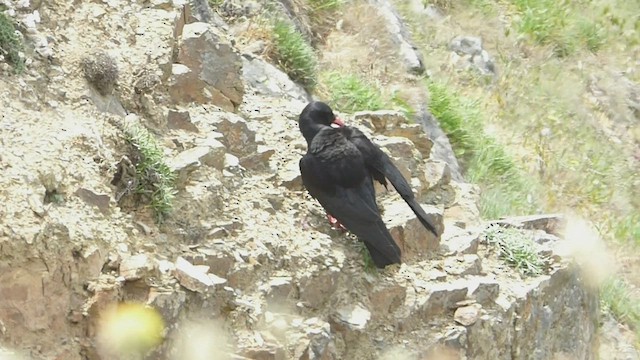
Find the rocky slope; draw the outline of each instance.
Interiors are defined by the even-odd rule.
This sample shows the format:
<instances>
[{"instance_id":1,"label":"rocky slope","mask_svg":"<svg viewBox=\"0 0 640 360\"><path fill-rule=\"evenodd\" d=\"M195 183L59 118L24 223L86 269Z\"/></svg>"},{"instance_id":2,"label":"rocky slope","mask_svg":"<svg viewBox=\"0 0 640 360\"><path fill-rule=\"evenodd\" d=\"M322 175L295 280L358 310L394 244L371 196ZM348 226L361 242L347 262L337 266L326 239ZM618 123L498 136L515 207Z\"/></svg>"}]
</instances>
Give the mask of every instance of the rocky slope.
<instances>
[{"instance_id":1,"label":"rocky slope","mask_svg":"<svg viewBox=\"0 0 640 360\"><path fill-rule=\"evenodd\" d=\"M179 1L5 1L9 13L20 23L28 45L27 73L14 76L6 65L0 78L2 113L0 140L0 222L0 332L2 345L32 359L114 359L113 349L100 342L100 315L115 301L136 301L157 308L168 326L165 341L148 358L363 359L398 357L417 360L434 356L482 359L547 358L595 358L598 301L584 282L584 275L563 256L560 218L553 216L512 219L502 225L526 228L549 261L542 276L522 277L498 258L496 249L480 236L486 224L478 218L475 187L452 179L450 165L431 154L434 135L392 110L344 115L347 121L360 127L389 153L412 184L429 214L445 231L441 239L432 238L394 191L379 190L385 220L404 252L405 264L377 272L366 268L358 241L330 229L318 204L308 197L299 180L298 160L306 149L295 120L309 97L298 85L258 56L237 50L224 20L211 11ZM142 125L156 135L170 168L177 174L174 209L162 225L156 225L148 207L122 201L121 164L135 160L122 130L129 124ZM117 65L115 89L96 88L83 78L83 58L99 59L93 51L102 48Z\"/></svg>"}]
</instances>

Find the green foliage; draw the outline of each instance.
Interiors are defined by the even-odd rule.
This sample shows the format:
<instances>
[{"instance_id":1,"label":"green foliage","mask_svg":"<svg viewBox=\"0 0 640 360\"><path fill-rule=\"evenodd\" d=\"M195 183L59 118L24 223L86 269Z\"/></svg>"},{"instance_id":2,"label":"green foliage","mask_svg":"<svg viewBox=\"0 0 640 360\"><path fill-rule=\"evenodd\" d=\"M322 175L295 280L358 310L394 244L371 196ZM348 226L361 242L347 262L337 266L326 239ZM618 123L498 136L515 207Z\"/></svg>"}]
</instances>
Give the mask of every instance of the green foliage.
<instances>
[{"instance_id":1,"label":"green foliage","mask_svg":"<svg viewBox=\"0 0 640 360\"><path fill-rule=\"evenodd\" d=\"M531 177L527 177L505 150L495 139L484 133L483 129L484 123L477 103L462 98L449 90L445 85L431 81L427 83L430 93L430 100L429 107L430 111L438 120L443 130L447 134L458 159L468 180L481 186L482 190L480 202L480 209L483 216L487 218L495 218L506 215L524 214L536 211L537 207L536 189L539 185Z\"/></svg>"},{"instance_id":2,"label":"green foliage","mask_svg":"<svg viewBox=\"0 0 640 360\"><path fill-rule=\"evenodd\" d=\"M7 16L4 13L0 12L0 54L4 56L5 60L14 67L16 73L21 73L24 69L24 62L19 53L23 51L23 45L20 38L16 33L16 30L13 21Z\"/></svg>"},{"instance_id":3,"label":"green foliage","mask_svg":"<svg viewBox=\"0 0 640 360\"><path fill-rule=\"evenodd\" d=\"M613 232L615 239L623 243L627 244L631 244L635 246L640 246L640 214L634 213L614 220L615 222L613 225Z\"/></svg>"},{"instance_id":4,"label":"green foliage","mask_svg":"<svg viewBox=\"0 0 640 360\"><path fill-rule=\"evenodd\" d=\"M125 136L127 141L133 148L135 155L131 157L137 160L135 164L136 168L137 185L135 190L136 194L141 195L150 205L158 222L163 222L166 217L172 209L172 202L176 192L174 183L175 179L175 175L164 161L164 155L154 136L147 130L141 126L137 125L130 125L125 130Z\"/></svg>"},{"instance_id":5,"label":"green foliage","mask_svg":"<svg viewBox=\"0 0 640 360\"><path fill-rule=\"evenodd\" d=\"M604 44L604 30L600 24L578 15L576 10L571 1L565 0L510 0L520 15L518 27L519 32L526 34L539 44L553 46L555 54L561 57L567 56L573 53L580 47L584 47L592 51L597 51Z\"/></svg>"},{"instance_id":6,"label":"green foliage","mask_svg":"<svg viewBox=\"0 0 640 360\"><path fill-rule=\"evenodd\" d=\"M317 57L312 47L296 29L293 25L281 20L277 20L273 26L274 40L274 52L273 56L280 66L292 79L308 89L312 89L316 86L317 80Z\"/></svg>"},{"instance_id":7,"label":"green foliage","mask_svg":"<svg viewBox=\"0 0 640 360\"><path fill-rule=\"evenodd\" d=\"M499 252L499 257L517 270L522 274L526 276L534 276L542 274L545 263L543 259L539 256L533 239L520 229L512 228L504 228L494 225L485 230L484 236L488 243L496 246Z\"/></svg>"},{"instance_id":8,"label":"green foliage","mask_svg":"<svg viewBox=\"0 0 640 360\"><path fill-rule=\"evenodd\" d=\"M334 71L321 74L322 83L329 88L330 97L329 102L333 104L334 108L340 111L353 113L351 112L366 110L379 110L385 107L385 103L378 88L355 75Z\"/></svg>"},{"instance_id":9,"label":"green foliage","mask_svg":"<svg viewBox=\"0 0 640 360\"><path fill-rule=\"evenodd\" d=\"M603 285L600 290L600 298L602 310L609 313L620 322L626 323L634 329L640 337L640 302L633 298L629 285L623 280L616 278L609 278Z\"/></svg>"}]
</instances>

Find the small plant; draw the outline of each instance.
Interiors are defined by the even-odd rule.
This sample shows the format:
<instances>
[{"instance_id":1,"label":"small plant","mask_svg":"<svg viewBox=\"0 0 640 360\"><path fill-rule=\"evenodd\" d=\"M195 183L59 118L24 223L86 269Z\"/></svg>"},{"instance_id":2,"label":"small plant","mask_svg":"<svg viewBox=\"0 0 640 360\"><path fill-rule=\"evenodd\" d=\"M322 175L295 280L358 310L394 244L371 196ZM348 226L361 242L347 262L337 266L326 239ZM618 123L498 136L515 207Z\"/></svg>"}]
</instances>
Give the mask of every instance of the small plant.
<instances>
[{"instance_id":1,"label":"small plant","mask_svg":"<svg viewBox=\"0 0 640 360\"><path fill-rule=\"evenodd\" d=\"M617 278L611 278L604 283L600 290L600 299L603 312L609 313L618 321L627 324L635 330L639 342L640 340L640 302L634 299L631 293L631 290L628 284L622 280Z\"/></svg>"},{"instance_id":2,"label":"small plant","mask_svg":"<svg viewBox=\"0 0 640 360\"><path fill-rule=\"evenodd\" d=\"M367 83L357 76L333 71L321 74L321 78L322 82L328 89L330 101L337 110L347 112L352 112L366 110L379 110L385 107L385 103L379 90L376 86Z\"/></svg>"},{"instance_id":3,"label":"small plant","mask_svg":"<svg viewBox=\"0 0 640 360\"><path fill-rule=\"evenodd\" d=\"M24 69L24 60L21 56L21 52L23 51L23 45L20 37L16 33L15 26L13 22L8 16L1 12L0 13L0 53L9 64L15 69L16 73L21 73Z\"/></svg>"},{"instance_id":4,"label":"small plant","mask_svg":"<svg viewBox=\"0 0 640 360\"><path fill-rule=\"evenodd\" d=\"M484 236L488 243L497 246L499 253L499 257L517 270L522 274L526 276L535 276L543 273L544 262L538 253L534 241L521 230L514 228L504 228L494 225L485 230Z\"/></svg>"},{"instance_id":5,"label":"small plant","mask_svg":"<svg viewBox=\"0 0 640 360\"><path fill-rule=\"evenodd\" d=\"M299 83L307 89L313 89L317 82L317 57L312 47L296 29L293 25L281 20L277 20L273 26L274 38L274 50L272 55L284 71L290 76L292 80Z\"/></svg>"},{"instance_id":6,"label":"small plant","mask_svg":"<svg viewBox=\"0 0 640 360\"><path fill-rule=\"evenodd\" d=\"M154 136L147 130L139 125L130 125L125 128L125 136L128 143L132 146L134 163L136 172L137 182L134 191L136 194L142 196L149 204L152 209L158 223L162 223L172 208L172 202L176 192L174 187L175 175L164 161L164 155Z\"/></svg>"},{"instance_id":7,"label":"small plant","mask_svg":"<svg viewBox=\"0 0 640 360\"><path fill-rule=\"evenodd\" d=\"M81 62L82 69L85 77L102 95L107 95L111 93L119 76L119 70L116 62L108 53L101 51L99 51L83 59Z\"/></svg>"}]
</instances>

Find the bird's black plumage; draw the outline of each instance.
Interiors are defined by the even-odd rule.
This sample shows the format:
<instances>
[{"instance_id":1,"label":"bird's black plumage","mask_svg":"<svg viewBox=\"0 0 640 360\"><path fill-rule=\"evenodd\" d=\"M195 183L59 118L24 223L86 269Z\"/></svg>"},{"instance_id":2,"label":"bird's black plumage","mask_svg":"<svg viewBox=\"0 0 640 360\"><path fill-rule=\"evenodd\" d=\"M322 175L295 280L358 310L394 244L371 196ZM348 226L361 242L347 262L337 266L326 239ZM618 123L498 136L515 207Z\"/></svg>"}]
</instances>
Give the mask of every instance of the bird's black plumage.
<instances>
[{"instance_id":1,"label":"bird's black plumage","mask_svg":"<svg viewBox=\"0 0 640 360\"><path fill-rule=\"evenodd\" d=\"M414 197L411 187L385 153L356 128L344 126L337 128L330 127L332 123L341 123L327 104L315 101L308 104L301 113L299 119L299 127L308 144L307 152L300 161L300 167L303 183L311 195L332 215L349 230L365 243L376 266L381 267L402 261L400 249L393 239L380 216L375 198L374 179L387 186L387 178L411 208L425 227L438 236L436 229L426 218L426 214Z\"/></svg>"}]
</instances>

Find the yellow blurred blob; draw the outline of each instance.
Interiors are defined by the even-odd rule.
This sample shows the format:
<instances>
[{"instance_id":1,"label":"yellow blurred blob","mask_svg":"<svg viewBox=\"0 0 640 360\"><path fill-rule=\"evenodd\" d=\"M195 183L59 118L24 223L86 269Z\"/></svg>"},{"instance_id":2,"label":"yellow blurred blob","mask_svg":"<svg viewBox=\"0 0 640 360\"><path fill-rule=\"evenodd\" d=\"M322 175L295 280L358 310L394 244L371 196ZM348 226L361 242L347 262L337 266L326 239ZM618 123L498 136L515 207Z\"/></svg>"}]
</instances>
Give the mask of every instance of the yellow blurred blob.
<instances>
[{"instance_id":1,"label":"yellow blurred blob","mask_svg":"<svg viewBox=\"0 0 640 360\"><path fill-rule=\"evenodd\" d=\"M103 351L108 353L120 355L139 354L143 354L160 344L163 338L164 328L164 322L161 315L154 309L141 304L131 303L123 303L112 307L105 312L101 319L98 335L99 342Z\"/></svg>"}]
</instances>

